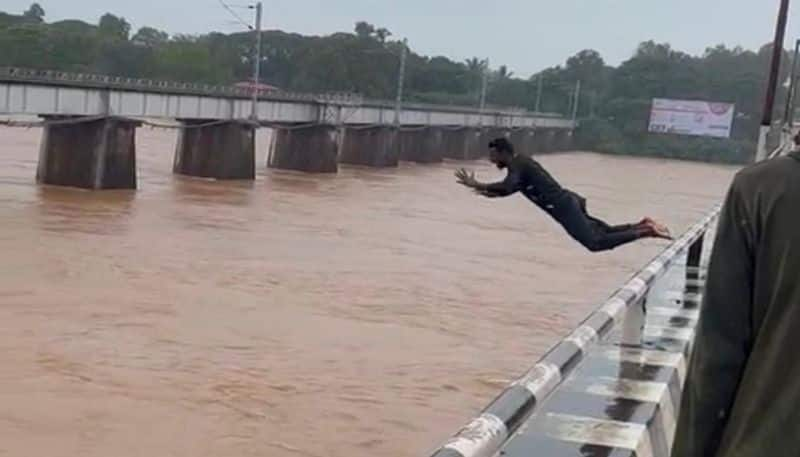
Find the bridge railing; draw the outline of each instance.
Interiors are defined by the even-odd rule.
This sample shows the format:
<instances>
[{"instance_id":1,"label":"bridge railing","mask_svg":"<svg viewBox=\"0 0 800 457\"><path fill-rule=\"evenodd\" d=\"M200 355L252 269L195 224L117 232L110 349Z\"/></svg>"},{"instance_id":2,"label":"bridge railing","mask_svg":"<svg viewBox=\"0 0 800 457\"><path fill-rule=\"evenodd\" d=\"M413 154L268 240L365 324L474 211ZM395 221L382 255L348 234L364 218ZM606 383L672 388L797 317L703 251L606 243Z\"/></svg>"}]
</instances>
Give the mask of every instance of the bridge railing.
<instances>
[{"instance_id":1,"label":"bridge railing","mask_svg":"<svg viewBox=\"0 0 800 457\"><path fill-rule=\"evenodd\" d=\"M185 94L191 95L225 97L244 99L251 98L253 89L228 85L216 85L157 80L104 75L89 73L76 73L60 71L9 67L0 67L0 81L4 81L84 87L130 91ZM278 90L276 91L264 91L258 95L258 100L329 104L334 105L368 107L384 109L392 109L396 102L387 100L367 99L360 94L344 92L304 93ZM520 108L490 107L482 111L475 107L408 102L404 102L401 107L405 110L455 112L468 114L483 114L489 116L531 117L559 119L565 117L555 113L532 113Z\"/></svg>"},{"instance_id":2,"label":"bridge railing","mask_svg":"<svg viewBox=\"0 0 800 457\"><path fill-rule=\"evenodd\" d=\"M768 150L773 151L766 157L769 159L789 153L793 146L793 136L796 134L794 126L784 125L774 125L768 134L767 141Z\"/></svg>"},{"instance_id":3,"label":"bridge railing","mask_svg":"<svg viewBox=\"0 0 800 457\"><path fill-rule=\"evenodd\" d=\"M247 98L252 97L252 89L227 85L216 85L146 79L104 75L89 73L75 73L52 70L31 69L10 67L0 67L0 80L7 80L37 83L61 83L91 87L114 88L124 90L136 90L195 94L202 95ZM357 104L363 102L363 97L357 94L341 92L336 92L315 94L284 91L265 91L259 95L259 99L272 100L282 100L308 102L320 101L327 102L338 102L344 104Z\"/></svg>"},{"instance_id":4,"label":"bridge railing","mask_svg":"<svg viewBox=\"0 0 800 457\"><path fill-rule=\"evenodd\" d=\"M434 453L432 457L490 457L495 455L548 397L579 367L590 347L606 338L615 330L622 330L622 344L640 344L644 318L641 305L646 298L653 284L667 271L670 266L685 255L687 260L687 286L697 279L703 245L706 233L718 217L721 207L717 206L635 275L585 320L570 334L557 344L526 374L509 385L481 414L468 424Z\"/></svg>"}]
</instances>

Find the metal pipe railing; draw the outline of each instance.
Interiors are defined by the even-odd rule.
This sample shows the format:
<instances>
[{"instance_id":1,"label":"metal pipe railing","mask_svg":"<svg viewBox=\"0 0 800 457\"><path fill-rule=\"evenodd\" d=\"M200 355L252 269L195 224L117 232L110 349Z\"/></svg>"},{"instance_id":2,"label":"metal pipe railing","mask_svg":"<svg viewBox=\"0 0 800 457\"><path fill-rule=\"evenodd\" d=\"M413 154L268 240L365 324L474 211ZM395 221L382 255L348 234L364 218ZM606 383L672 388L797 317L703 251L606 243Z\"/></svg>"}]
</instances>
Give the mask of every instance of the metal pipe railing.
<instances>
[{"instance_id":1,"label":"metal pipe railing","mask_svg":"<svg viewBox=\"0 0 800 457\"><path fill-rule=\"evenodd\" d=\"M249 99L254 89L227 85L217 85L155 80L114 76L10 67L0 67L0 81L10 81L43 84L49 83L62 85L111 89L175 93ZM394 109L394 102L385 100L365 99L361 94L342 92L312 93L302 93L278 90L276 91L264 91L257 96L259 100L314 103L365 107L383 109ZM550 113L532 113L520 108L504 108L496 107L482 112L475 107L407 102L403 104L403 111L437 111L477 115L481 114L492 117L512 117L565 119L561 115Z\"/></svg>"},{"instance_id":2,"label":"metal pipe railing","mask_svg":"<svg viewBox=\"0 0 800 457\"><path fill-rule=\"evenodd\" d=\"M608 336L618 324L633 329L627 334L623 328L623 345L626 337L631 339L631 344L640 344L644 320L643 303L653 283L666 272L667 268L688 251L692 254L688 262L699 266L699 257L696 253L701 252L706 232L718 217L721 208L717 206L635 275L571 333L550 350L533 368L506 388L484 411L435 452L431 457L493 457L545 399L560 386L563 380L573 372L583 359L590 346Z\"/></svg>"}]
</instances>

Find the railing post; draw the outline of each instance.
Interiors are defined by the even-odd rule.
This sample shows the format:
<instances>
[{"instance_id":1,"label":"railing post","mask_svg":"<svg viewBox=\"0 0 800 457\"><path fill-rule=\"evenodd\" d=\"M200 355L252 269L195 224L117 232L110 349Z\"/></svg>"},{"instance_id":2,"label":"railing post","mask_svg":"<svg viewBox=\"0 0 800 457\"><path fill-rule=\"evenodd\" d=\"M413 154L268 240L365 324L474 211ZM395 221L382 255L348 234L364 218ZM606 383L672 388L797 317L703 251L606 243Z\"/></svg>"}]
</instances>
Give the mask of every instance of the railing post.
<instances>
[{"instance_id":1,"label":"railing post","mask_svg":"<svg viewBox=\"0 0 800 457\"><path fill-rule=\"evenodd\" d=\"M695 242L689 247L686 266L686 283L685 292L697 294L701 291L701 283L702 279L700 274L701 270L701 263L703 251L705 235L704 231Z\"/></svg>"},{"instance_id":2,"label":"railing post","mask_svg":"<svg viewBox=\"0 0 800 457\"><path fill-rule=\"evenodd\" d=\"M638 346L642 344L642 339L645 325L646 315L646 298L643 299L628 306L625 314L622 332L622 338L621 342L623 346Z\"/></svg>"},{"instance_id":3,"label":"railing post","mask_svg":"<svg viewBox=\"0 0 800 457\"><path fill-rule=\"evenodd\" d=\"M690 246L687 261L687 266L699 268L702 255L703 247L704 243L705 233L704 233Z\"/></svg>"}]
</instances>

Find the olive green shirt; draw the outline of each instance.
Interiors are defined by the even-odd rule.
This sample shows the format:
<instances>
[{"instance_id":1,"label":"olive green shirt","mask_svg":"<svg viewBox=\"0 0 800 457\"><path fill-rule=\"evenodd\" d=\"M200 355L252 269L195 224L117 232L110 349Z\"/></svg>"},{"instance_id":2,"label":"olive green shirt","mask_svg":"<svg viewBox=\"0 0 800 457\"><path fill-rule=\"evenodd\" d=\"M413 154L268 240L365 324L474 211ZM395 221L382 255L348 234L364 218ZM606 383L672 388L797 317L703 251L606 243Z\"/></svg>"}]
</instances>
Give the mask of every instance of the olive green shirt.
<instances>
[{"instance_id":1,"label":"olive green shirt","mask_svg":"<svg viewBox=\"0 0 800 457\"><path fill-rule=\"evenodd\" d=\"M697 333L681 407L673 457L795 457L800 455L800 154L795 153L755 165L737 173L721 214L716 241L712 254Z\"/></svg>"}]
</instances>

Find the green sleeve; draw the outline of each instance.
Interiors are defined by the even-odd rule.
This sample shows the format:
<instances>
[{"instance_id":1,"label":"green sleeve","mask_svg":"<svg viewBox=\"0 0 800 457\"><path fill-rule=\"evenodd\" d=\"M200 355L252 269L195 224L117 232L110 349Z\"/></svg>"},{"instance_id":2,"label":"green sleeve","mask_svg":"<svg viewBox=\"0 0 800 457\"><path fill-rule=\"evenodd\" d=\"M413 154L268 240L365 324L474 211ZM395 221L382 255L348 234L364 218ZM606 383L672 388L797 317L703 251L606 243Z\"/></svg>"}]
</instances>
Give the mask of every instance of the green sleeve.
<instances>
[{"instance_id":1,"label":"green sleeve","mask_svg":"<svg viewBox=\"0 0 800 457\"><path fill-rule=\"evenodd\" d=\"M749 217L738 178L732 186L721 214L709 268L702 308L682 401L673 457L702 457L716 455L726 423L731 411L739 382L750 352L752 338L750 323L751 319L754 276L754 258L751 226L754 221Z\"/></svg>"}]
</instances>

